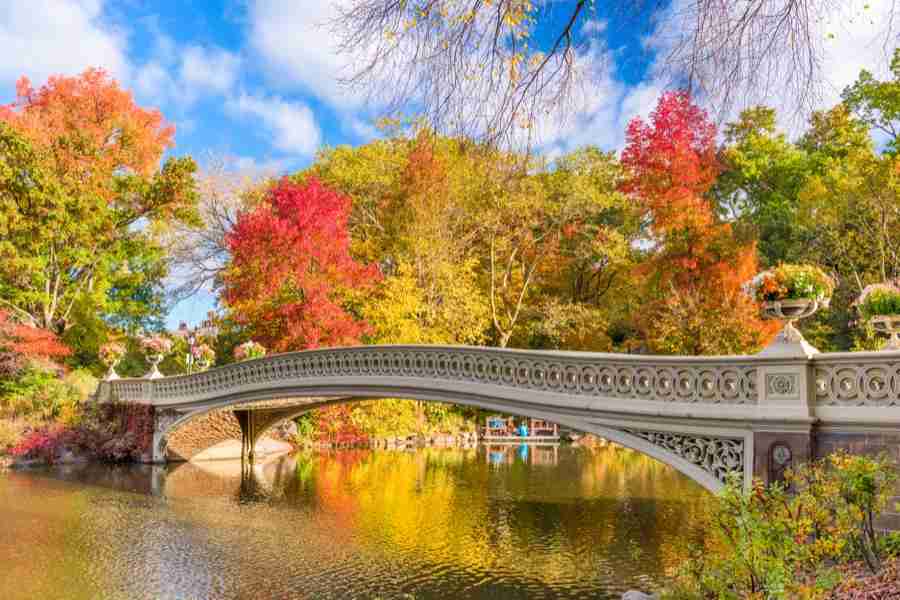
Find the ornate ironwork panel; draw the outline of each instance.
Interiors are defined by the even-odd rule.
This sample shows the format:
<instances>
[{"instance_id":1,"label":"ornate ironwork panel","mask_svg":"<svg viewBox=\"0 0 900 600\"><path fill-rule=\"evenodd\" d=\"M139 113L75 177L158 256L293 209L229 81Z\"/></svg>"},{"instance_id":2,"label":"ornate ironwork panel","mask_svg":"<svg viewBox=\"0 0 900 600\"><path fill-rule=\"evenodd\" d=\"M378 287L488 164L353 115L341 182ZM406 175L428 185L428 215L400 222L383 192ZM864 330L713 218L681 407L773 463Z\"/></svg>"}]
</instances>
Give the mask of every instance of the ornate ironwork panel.
<instances>
[{"instance_id":1,"label":"ornate ironwork panel","mask_svg":"<svg viewBox=\"0 0 900 600\"><path fill-rule=\"evenodd\" d=\"M726 483L729 473L742 473L744 468L745 452L745 444L743 439L739 439L694 435L679 434L667 432L622 429L626 432L674 454L699 467L716 478L719 482Z\"/></svg>"}]
</instances>

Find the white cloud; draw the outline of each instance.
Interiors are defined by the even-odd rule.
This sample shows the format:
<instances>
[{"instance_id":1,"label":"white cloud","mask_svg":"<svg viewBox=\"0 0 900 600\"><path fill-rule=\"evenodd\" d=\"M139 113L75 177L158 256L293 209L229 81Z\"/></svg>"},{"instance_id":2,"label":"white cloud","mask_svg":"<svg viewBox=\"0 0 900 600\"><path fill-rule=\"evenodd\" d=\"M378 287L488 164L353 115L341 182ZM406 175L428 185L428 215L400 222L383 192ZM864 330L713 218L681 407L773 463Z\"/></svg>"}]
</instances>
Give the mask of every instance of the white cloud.
<instances>
[{"instance_id":1,"label":"white cloud","mask_svg":"<svg viewBox=\"0 0 900 600\"><path fill-rule=\"evenodd\" d=\"M853 83L862 69L867 69L877 76L886 77L894 45L884 45L884 28L892 17L894 0L846 0L842 10L820 26L820 34L823 38L824 61L822 70L827 79L827 86L821 104L826 107L837 103L844 87Z\"/></svg>"},{"instance_id":2,"label":"white cloud","mask_svg":"<svg viewBox=\"0 0 900 600\"><path fill-rule=\"evenodd\" d=\"M656 106L660 96L664 90L664 86L658 81L650 80L639 84L628 89L621 102L617 126L624 140L625 130L631 120L637 117L646 120Z\"/></svg>"},{"instance_id":3,"label":"white cloud","mask_svg":"<svg viewBox=\"0 0 900 600\"><path fill-rule=\"evenodd\" d=\"M6 0L0 4L0 82L4 87L24 74L35 83L41 83L54 74L75 75L92 66L105 68L118 79L129 79L130 69L126 54L126 39L123 33L103 22L102 15L103 3L99 0Z\"/></svg>"},{"instance_id":4,"label":"white cloud","mask_svg":"<svg viewBox=\"0 0 900 600\"><path fill-rule=\"evenodd\" d=\"M230 156L228 159L228 164L233 170L243 174L247 174L257 179L277 177L288 172L295 167L296 161L290 158L266 159L260 159L256 157L246 156Z\"/></svg>"},{"instance_id":5,"label":"white cloud","mask_svg":"<svg viewBox=\"0 0 900 600\"><path fill-rule=\"evenodd\" d=\"M234 54L218 48L206 48L199 46L188 46L182 53L180 69L180 78L183 85L189 89L203 88L220 93L225 93L231 89L237 78L241 60Z\"/></svg>"},{"instance_id":6,"label":"white cloud","mask_svg":"<svg viewBox=\"0 0 900 600\"><path fill-rule=\"evenodd\" d=\"M174 98L177 94L178 88L168 69L154 59L134 71L133 84L136 92L139 96L159 101L170 98Z\"/></svg>"},{"instance_id":7,"label":"white cloud","mask_svg":"<svg viewBox=\"0 0 900 600\"><path fill-rule=\"evenodd\" d=\"M302 103L288 101L276 96L271 97L242 93L236 98L231 98L226 103L227 110L237 115L255 117L272 135L272 146L284 152L310 157L318 148L321 138L320 131L312 111L308 106Z\"/></svg>"},{"instance_id":8,"label":"white cloud","mask_svg":"<svg viewBox=\"0 0 900 600\"><path fill-rule=\"evenodd\" d=\"M207 47L196 45L180 47L167 35L157 31L153 37L153 50L148 61L134 69L133 84L138 95L150 101L161 104L170 104L183 109L188 108L204 96L220 96L228 94L233 88L239 76L241 60L238 55L217 47Z\"/></svg>"},{"instance_id":9,"label":"white cloud","mask_svg":"<svg viewBox=\"0 0 900 600\"><path fill-rule=\"evenodd\" d=\"M352 75L352 57L337 50L335 37L328 23L336 16L335 0L253 0L250 7L250 43L266 62L272 83L281 83L287 87L300 88L342 109L359 108L366 99L360 93L352 93L340 83L340 77Z\"/></svg>"},{"instance_id":10,"label":"white cloud","mask_svg":"<svg viewBox=\"0 0 900 600\"><path fill-rule=\"evenodd\" d=\"M581 34L591 39L590 44L576 55L575 67L582 77L581 83L570 107L555 107L555 111L544 116L535 129L535 144L550 160L584 145L595 145L607 149L615 149L620 144L622 137L621 128L617 127L620 116L620 105L626 93L626 86L616 79L613 69L614 58L601 37L606 28L605 22L587 21L581 30Z\"/></svg>"},{"instance_id":11,"label":"white cloud","mask_svg":"<svg viewBox=\"0 0 900 600\"><path fill-rule=\"evenodd\" d=\"M146 101L157 104L173 103L186 108L203 95L210 93L224 95L232 89L238 77L241 61L238 55L217 47L194 45L182 47L160 30L152 17L145 18L141 24L151 35L153 41L148 55L141 64L129 59L128 32L114 27L104 15L104 0L0 0L0 86L5 90L23 74L38 86L53 74L76 75L91 67L102 67Z\"/></svg>"},{"instance_id":12,"label":"white cloud","mask_svg":"<svg viewBox=\"0 0 900 600\"><path fill-rule=\"evenodd\" d=\"M626 86L616 78L611 69L603 66L612 63L612 53L603 47L604 23L585 22L582 34L592 40L592 47L579 56L579 60L590 69L584 84L585 101L561 123L548 119L538 127L539 149L551 158L585 144L595 144L608 149L620 149L625 143L625 128L634 117L648 118L665 89L671 89L672 74L665 75L659 63L651 65L645 80L636 85ZM889 18L893 0L846 0L829 20L818 23L817 28L822 54L822 73L825 79L815 108L829 108L839 102L841 91L856 79L861 69L868 69L878 77L886 77L893 47L884 45L884 29ZM807 113L797 113L796 99L788 86L775 82L769 90L760 89L758 95L745 98L724 119L734 119L742 108L759 103L768 104L778 108L781 126L794 135L806 128ZM685 25L678 22L677 14L690 14L685 8L693 0L674 0L671 6L657 15L656 31L645 40L645 46L661 60L671 48L671 44Z\"/></svg>"},{"instance_id":13,"label":"white cloud","mask_svg":"<svg viewBox=\"0 0 900 600\"><path fill-rule=\"evenodd\" d=\"M270 83L291 91L300 90L313 95L330 105L342 118L344 132L366 141L379 135L371 125L364 95L341 84L339 79L353 74L354 60L360 57L339 52L330 24L336 15L335 0L253 0L250 4L250 45L262 60ZM582 33L595 41L578 56L579 65L589 76L567 115L561 120L556 113L546 115L534 129L532 142L545 152L559 153L587 143L613 148L618 146L622 139L620 104L625 97L626 89L612 74L612 56L602 41L607 25L604 21L590 20L584 24ZM483 118L485 98L490 96L485 89L475 89L470 95L471 109L464 112L474 119Z\"/></svg>"}]
</instances>

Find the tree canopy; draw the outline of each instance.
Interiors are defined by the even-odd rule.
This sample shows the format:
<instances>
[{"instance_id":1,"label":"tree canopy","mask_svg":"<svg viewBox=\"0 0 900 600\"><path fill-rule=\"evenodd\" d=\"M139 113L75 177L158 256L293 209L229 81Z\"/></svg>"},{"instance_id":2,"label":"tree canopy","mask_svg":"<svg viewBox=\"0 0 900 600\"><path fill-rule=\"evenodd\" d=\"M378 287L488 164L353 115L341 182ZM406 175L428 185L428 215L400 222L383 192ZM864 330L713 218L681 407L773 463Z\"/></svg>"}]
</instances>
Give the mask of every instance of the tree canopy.
<instances>
[{"instance_id":1,"label":"tree canopy","mask_svg":"<svg viewBox=\"0 0 900 600\"><path fill-rule=\"evenodd\" d=\"M350 256L347 223L350 207L350 199L325 187L314 178L303 184L283 180L268 192L263 202L256 209L240 215L234 229L226 236L232 260L223 276L223 300L236 321L246 327L254 338L276 351L294 350L357 343L367 330L366 324L352 315L346 308L351 293L370 287L380 277L376 266L360 264Z\"/></svg>"},{"instance_id":2,"label":"tree canopy","mask_svg":"<svg viewBox=\"0 0 900 600\"><path fill-rule=\"evenodd\" d=\"M89 70L77 77L53 77L39 89L33 89L25 77L18 83L16 101L0 111L0 304L38 326L61 333L71 327L74 310L95 311L117 323L134 327L156 321L162 316L166 264L154 230L172 221L196 221L193 161L189 158L170 158L159 168L163 151L171 144L174 131L157 112L138 108L131 96L101 70Z\"/></svg>"}]
</instances>

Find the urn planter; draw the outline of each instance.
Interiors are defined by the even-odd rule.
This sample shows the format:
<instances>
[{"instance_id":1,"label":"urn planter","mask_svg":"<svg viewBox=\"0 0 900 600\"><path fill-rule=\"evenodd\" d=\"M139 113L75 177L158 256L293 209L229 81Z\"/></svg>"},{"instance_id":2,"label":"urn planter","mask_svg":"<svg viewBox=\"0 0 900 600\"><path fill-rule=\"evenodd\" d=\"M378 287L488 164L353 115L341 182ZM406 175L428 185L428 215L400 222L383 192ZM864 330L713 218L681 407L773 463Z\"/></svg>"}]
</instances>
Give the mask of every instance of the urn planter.
<instances>
[{"instance_id":1,"label":"urn planter","mask_svg":"<svg viewBox=\"0 0 900 600\"><path fill-rule=\"evenodd\" d=\"M870 322L875 330L881 333L887 334L889 338L888 342L884 349L885 350L895 351L900 350L900 315L876 315L871 318Z\"/></svg>"},{"instance_id":2,"label":"urn planter","mask_svg":"<svg viewBox=\"0 0 900 600\"><path fill-rule=\"evenodd\" d=\"M763 311L767 317L786 321L785 325L770 345L762 353L783 355L799 353L808 355L818 353L817 349L808 343L795 325L796 321L811 316L821 308L828 308L831 299L790 299L766 301L762 303Z\"/></svg>"},{"instance_id":3,"label":"urn planter","mask_svg":"<svg viewBox=\"0 0 900 600\"><path fill-rule=\"evenodd\" d=\"M116 342L110 342L101 346L98 353L99 357L101 363L107 366L107 372L104 378L107 382L119 379L119 376L116 371L115 368L121 361L126 352L124 345Z\"/></svg>"},{"instance_id":4,"label":"urn planter","mask_svg":"<svg viewBox=\"0 0 900 600\"><path fill-rule=\"evenodd\" d=\"M160 354L150 355L147 357L149 362L151 363L151 369L145 376L145 378L154 379L163 378L164 376L159 370L158 366L162 361L164 359L164 355Z\"/></svg>"},{"instance_id":5,"label":"urn planter","mask_svg":"<svg viewBox=\"0 0 900 600\"><path fill-rule=\"evenodd\" d=\"M871 325L876 332L888 335L888 343L882 350L893 351L900 350L900 280L890 280L866 286L854 304L862 318L859 323L863 325L867 323Z\"/></svg>"},{"instance_id":6,"label":"urn planter","mask_svg":"<svg viewBox=\"0 0 900 600\"><path fill-rule=\"evenodd\" d=\"M808 357L819 352L809 344L795 326L797 320L811 316L819 309L828 307L835 288L834 279L817 266L808 264L793 264L781 263L775 267L759 273L744 285L744 289L752 299L760 304L766 316L785 321L785 325L770 345L763 350L762 355L785 357Z\"/></svg>"},{"instance_id":7,"label":"urn planter","mask_svg":"<svg viewBox=\"0 0 900 600\"><path fill-rule=\"evenodd\" d=\"M107 381L111 381L116 380L121 378L116 372L115 368L120 361L117 360L109 364L107 372L104 378Z\"/></svg>"}]
</instances>

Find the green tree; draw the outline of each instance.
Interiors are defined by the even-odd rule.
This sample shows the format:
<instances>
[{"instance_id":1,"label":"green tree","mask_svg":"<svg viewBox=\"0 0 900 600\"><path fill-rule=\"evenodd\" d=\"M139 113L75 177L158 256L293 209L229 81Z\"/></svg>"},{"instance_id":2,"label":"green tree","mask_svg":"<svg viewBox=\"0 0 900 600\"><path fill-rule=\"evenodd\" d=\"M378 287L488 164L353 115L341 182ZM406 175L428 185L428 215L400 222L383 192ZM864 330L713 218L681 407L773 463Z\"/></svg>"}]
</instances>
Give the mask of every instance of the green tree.
<instances>
[{"instance_id":1,"label":"green tree","mask_svg":"<svg viewBox=\"0 0 900 600\"><path fill-rule=\"evenodd\" d=\"M887 137L887 151L895 155L900 149L898 145L898 135L900 135L900 47L894 51L890 67L892 78L886 81L879 81L867 70L863 70L855 83L844 90L842 97L845 105L859 117L868 127L876 130Z\"/></svg>"},{"instance_id":2,"label":"green tree","mask_svg":"<svg viewBox=\"0 0 900 600\"><path fill-rule=\"evenodd\" d=\"M776 115L774 109L758 106L741 112L738 121L726 125L724 132L725 144L718 154L723 170L712 190L720 218L734 222L737 234L745 238L758 240L758 250L765 265L798 261L803 253L806 241L803 231L797 228L797 196L806 179L810 162L806 153L788 140L785 134L776 130Z\"/></svg>"}]
</instances>

